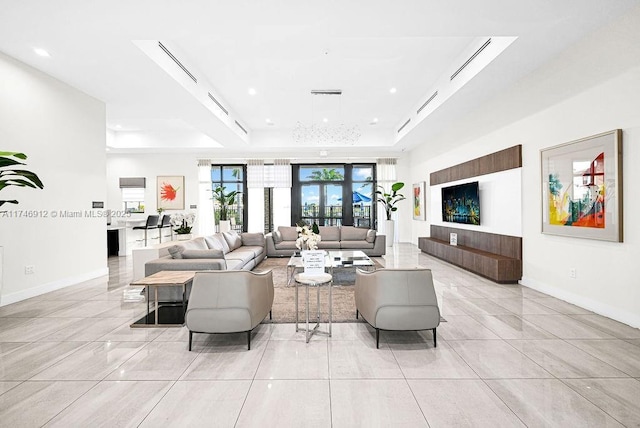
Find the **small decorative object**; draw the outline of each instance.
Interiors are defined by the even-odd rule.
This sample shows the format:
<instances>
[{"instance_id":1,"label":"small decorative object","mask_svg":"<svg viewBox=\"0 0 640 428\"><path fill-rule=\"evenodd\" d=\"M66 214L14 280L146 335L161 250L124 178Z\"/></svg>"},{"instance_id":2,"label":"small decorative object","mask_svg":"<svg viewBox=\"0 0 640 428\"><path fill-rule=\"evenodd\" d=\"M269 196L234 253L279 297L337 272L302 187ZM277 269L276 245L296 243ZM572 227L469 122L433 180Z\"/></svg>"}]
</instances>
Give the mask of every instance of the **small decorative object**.
<instances>
[{"instance_id":1,"label":"small decorative object","mask_svg":"<svg viewBox=\"0 0 640 428\"><path fill-rule=\"evenodd\" d=\"M386 242L386 247L392 247L394 242L395 226L394 222L391 218L393 212L397 211L396 204L400 201L406 199L402 194L398 193L404 186L404 182L397 182L391 185L391 193L386 192L383 186L378 186L379 190L376 191L376 195L377 202L381 203L384 206L387 219L385 226L385 232L387 237Z\"/></svg>"},{"instance_id":2,"label":"small decorative object","mask_svg":"<svg viewBox=\"0 0 640 428\"><path fill-rule=\"evenodd\" d=\"M450 233L450 245L455 246L457 246L457 233Z\"/></svg>"},{"instance_id":3,"label":"small decorative object","mask_svg":"<svg viewBox=\"0 0 640 428\"><path fill-rule=\"evenodd\" d=\"M315 250L318 248L318 244L321 240L321 236L319 234L319 230L318 225L314 223L311 228L306 225L296 227L298 234L298 238L296 241L296 248L303 250Z\"/></svg>"},{"instance_id":4,"label":"small decorative object","mask_svg":"<svg viewBox=\"0 0 640 428\"><path fill-rule=\"evenodd\" d=\"M165 210L165 209L178 210L184 209L184 200L185 196L184 191L184 176L157 176L157 208Z\"/></svg>"},{"instance_id":5,"label":"small decorative object","mask_svg":"<svg viewBox=\"0 0 640 428\"><path fill-rule=\"evenodd\" d=\"M619 242L623 242L622 207L622 130L615 130L541 150L543 219L542 233Z\"/></svg>"},{"instance_id":6,"label":"small decorative object","mask_svg":"<svg viewBox=\"0 0 640 428\"><path fill-rule=\"evenodd\" d=\"M158 215L162 215L162 212L165 210L162 208L157 208L157 211Z\"/></svg>"},{"instance_id":7,"label":"small decorative object","mask_svg":"<svg viewBox=\"0 0 640 428\"><path fill-rule=\"evenodd\" d=\"M413 220L426 220L425 203L425 181L413 184Z\"/></svg>"},{"instance_id":8,"label":"small decorative object","mask_svg":"<svg viewBox=\"0 0 640 428\"><path fill-rule=\"evenodd\" d=\"M191 213L177 213L171 215L171 224L174 228L174 232L178 235L183 235L190 234L195 220L195 214ZM178 238L180 241L180 236Z\"/></svg>"},{"instance_id":9,"label":"small decorative object","mask_svg":"<svg viewBox=\"0 0 640 428\"><path fill-rule=\"evenodd\" d=\"M0 191L10 186L27 187L43 189L44 185L35 173L20 168L14 169L13 167L27 164L19 161L28 159L26 154L17 152L4 152L0 151ZM18 204L18 200L0 200L0 207L6 203L14 204Z\"/></svg>"},{"instance_id":10,"label":"small decorative object","mask_svg":"<svg viewBox=\"0 0 640 428\"><path fill-rule=\"evenodd\" d=\"M235 204L238 193L237 191L232 191L228 193L225 193L226 186L217 186L213 191L213 198L217 205L217 214L220 232L225 232L230 230L229 207Z\"/></svg>"}]
</instances>

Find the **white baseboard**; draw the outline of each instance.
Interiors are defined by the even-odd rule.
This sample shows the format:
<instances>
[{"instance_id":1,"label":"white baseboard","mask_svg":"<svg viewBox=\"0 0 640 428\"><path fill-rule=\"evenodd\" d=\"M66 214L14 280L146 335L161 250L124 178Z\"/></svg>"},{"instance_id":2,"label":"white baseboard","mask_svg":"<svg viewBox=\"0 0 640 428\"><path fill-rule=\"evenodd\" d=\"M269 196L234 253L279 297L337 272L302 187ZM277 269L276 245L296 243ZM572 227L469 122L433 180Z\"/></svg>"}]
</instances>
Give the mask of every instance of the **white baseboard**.
<instances>
[{"instance_id":1,"label":"white baseboard","mask_svg":"<svg viewBox=\"0 0 640 428\"><path fill-rule=\"evenodd\" d=\"M3 306L41 295L53 291L77 284L81 282L86 281L108 275L109 271L107 266L103 268L73 276L50 282L45 284L9 294L0 297L0 306Z\"/></svg>"},{"instance_id":2,"label":"white baseboard","mask_svg":"<svg viewBox=\"0 0 640 428\"><path fill-rule=\"evenodd\" d=\"M583 296L572 293L566 291L532 279L524 277L518 282L522 285L535 290L594 312L598 314L615 320L635 328L640 328L640 314L628 312L599 301L594 300Z\"/></svg>"}]
</instances>

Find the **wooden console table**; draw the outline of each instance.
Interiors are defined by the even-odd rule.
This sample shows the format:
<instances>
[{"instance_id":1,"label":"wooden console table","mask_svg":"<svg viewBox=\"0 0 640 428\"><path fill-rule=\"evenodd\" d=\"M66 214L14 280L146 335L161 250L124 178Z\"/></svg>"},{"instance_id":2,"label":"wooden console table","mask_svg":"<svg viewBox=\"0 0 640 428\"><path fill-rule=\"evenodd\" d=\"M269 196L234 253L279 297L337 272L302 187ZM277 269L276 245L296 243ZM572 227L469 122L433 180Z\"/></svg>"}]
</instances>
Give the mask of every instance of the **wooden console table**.
<instances>
[{"instance_id":1,"label":"wooden console table","mask_svg":"<svg viewBox=\"0 0 640 428\"><path fill-rule=\"evenodd\" d=\"M418 245L421 251L492 280L499 283L515 283L522 278L522 238L513 236L494 234L463 229L453 228L431 225L431 237L418 237ZM458 246L449 245L449 233L457 233Z\"/></svg>"}]
</instances>

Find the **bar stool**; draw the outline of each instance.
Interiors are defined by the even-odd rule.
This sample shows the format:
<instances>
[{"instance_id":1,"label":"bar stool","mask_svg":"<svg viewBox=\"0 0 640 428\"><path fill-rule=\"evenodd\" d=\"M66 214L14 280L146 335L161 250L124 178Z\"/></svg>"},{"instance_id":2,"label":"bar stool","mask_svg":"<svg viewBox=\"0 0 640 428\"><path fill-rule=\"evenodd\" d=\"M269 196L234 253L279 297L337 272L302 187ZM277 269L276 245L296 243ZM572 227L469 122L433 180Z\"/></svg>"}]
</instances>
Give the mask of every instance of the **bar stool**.
<instances>
[{"instance_id":1,"label":"bar stool","mask_svg":"<svg viewBox=\"0 0 640 428\"><path fill-rule=\"evenodd\" d=\"M164 214L160 223L157 227L159 231L159 240L160 244L162 241L162 237L163 229L168 227L169 229L170 227L171 235L171 240L173 240L173 228L172 228L170 215L165 215Z\"/></svg>"},{"instance_id":2,"label":"bar stool","mask_svg":"<svg viewBox=\"0 0 640 428\"><path fill-rule=\"evenodd\" d=\"M146 222L145 226L139 226L133 227L133 230L145 230L144 234L145 248L147 245L147 231L150 229L158 229L158 224L159 216L157 215L149 215Z\"/></svg>"},{"instance_id":3,"label":"bar stool","mask_svg":"<svg viewBox=\"0 0 640 428\"><path fill-rule=\"evenodd\" d=\"M301 331L305 332L306 343L309 343L311 336L316 333L326 335L331 337L332 317L332 275L327 273L318 274L310 275L312 274L299 273L294 276L296 284L295 294L296 332ZM320 286L328 283L329 291L329 303L328 331L319 330L320 324ZM299 320L298 309L298 284L304 284L306 291L306 329L298 327ZM316 325L310 330L309 287L316 287L317 291L317 300Z\"/></svg>"}]
</instances>

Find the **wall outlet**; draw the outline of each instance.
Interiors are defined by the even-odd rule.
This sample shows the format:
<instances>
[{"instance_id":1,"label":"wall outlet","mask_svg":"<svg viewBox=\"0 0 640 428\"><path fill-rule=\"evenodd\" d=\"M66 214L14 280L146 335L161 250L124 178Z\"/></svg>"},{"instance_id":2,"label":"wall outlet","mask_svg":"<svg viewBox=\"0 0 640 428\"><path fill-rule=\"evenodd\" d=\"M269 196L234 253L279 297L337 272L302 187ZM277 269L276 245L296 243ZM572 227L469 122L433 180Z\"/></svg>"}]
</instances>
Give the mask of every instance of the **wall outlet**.
<instances>
[{"instance_id":1,"label":"wall outlet","mask_svg":"<svg viewBox=\"0 0 640 428\"><path fill-rule=\"evenodd\" d=\"M25 274L29 275L30 274L34 274L35 272L35 266L33 265L26 265L25 268Z\"/></svg>"},{"instance_id":2,"label":"wall outlet","mask_svg":"<svg viewBox=\"0 0 640 428\"><path fill-rule=\"evenodd\" d=\"M569 277L572 279L576 279L576 269L574 268L570 268L569 273Z\"/></svg>"}]
</instances>

